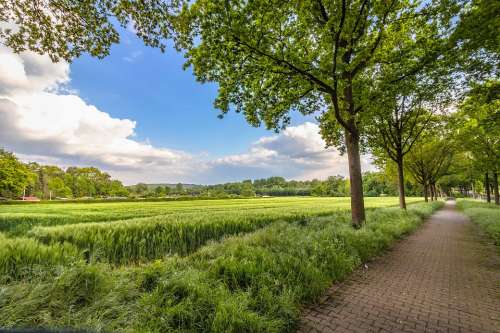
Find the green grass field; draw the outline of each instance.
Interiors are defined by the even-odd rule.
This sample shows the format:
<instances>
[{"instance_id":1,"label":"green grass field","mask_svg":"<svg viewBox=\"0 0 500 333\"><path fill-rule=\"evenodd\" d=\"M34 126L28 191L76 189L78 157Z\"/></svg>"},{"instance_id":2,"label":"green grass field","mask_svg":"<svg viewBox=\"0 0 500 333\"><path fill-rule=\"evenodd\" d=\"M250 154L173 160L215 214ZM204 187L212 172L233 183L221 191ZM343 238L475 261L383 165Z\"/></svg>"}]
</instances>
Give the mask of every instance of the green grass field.
<instances>
[{"instance_id":1,"label":"green grass field","mask_svg":"<svg viewBox=\"0 0 500 333\"><path fill-rule=\"evenodd\" d=\"M162 332L285 332L293 330L302 304L313 301L334 281L342 279L358 265L388 247L393 241L415 229L441 203L425 204L418 198L408 198L409 208L407 212L399 211L397 198L366 198L367 222L359 231L350 227L349 198L279 198L146 202L10 205L0 206L0 327L67 327L100 331Z\"/></svg>"},{"instance_id":2,"label":"green grass field","mask_svg":"<svg viewBox=\"0 0 500 333\"><path fill-rule=\"evenodd\" d=\"M283 197L278 198L238 199L149 202L87 203L75 203L0 205L0 232L21 234L35 226L43 226L92 222L103 222L174 214L220 212L232 212L241 211L250 212L268 210L283 211L292 210L304 212L304 214L329 213L339 209L350 209L350 198ZM388 197L384 198L366 198L366 206L370 208L398 205L396 198ZM409 202L422 200L417 198L408 198Z\"/></svg>"}]
</instances>

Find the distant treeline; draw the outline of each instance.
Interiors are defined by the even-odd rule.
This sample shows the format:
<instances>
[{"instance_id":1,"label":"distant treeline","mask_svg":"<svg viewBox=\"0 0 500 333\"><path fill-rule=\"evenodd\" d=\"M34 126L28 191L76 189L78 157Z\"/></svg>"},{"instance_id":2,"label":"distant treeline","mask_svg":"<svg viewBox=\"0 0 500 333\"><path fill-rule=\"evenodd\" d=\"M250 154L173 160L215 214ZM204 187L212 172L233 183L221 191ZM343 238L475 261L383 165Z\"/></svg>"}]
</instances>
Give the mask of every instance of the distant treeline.
<instances>
[{"instance_id":1,"label":"distant treeline","mask_svg":"<svg viewBox=\"0 0 500 333\"><path fill-rule=\"evenodd\" d=\"M15 199L25 196L32 196L42 199L78 199L109 198L120 199L139 198L192 197L215 198L264 196L329 196L338 197L349 196L350 190L348 180L341 176L331 176L324 180L309 180L305 181L291 180L287 181L284 177L274 177L213 185L177 184L147 184L141 183L131 186L125 186L118 180L113 180L110 175L94 167L69 167L64 170L60 167L35 163L21 163L13 153L0 149L0 198ZM365 172L363 176L364 193L368 196L398 196L397 181L394 177L383 172ZM406 186L406 193L411 196L422 195L420 188L408 182Z\"/></svg>"},{"instance_id":2,"label":"distant treeline","mask_svg":"<svg viewBox=\"0 0 500 333\"><path fill-rule=\"evenodd\" d=\"M112 180L110 175L94 167L68 167L65 171L58 166L42 165L33 162L29 163L21 163L13 153L0 149L0 197L11 199L15 199L23 196L33 196L41 199L72 198L119 197L128 197L130 193L128 189L118 180Z\"/></svg>"},{"instance_id":3,"label":"distant treeline","mask_svg":"<svg viewBox=\"0 0 500 333\"><path fill-rule=\"evenodd\" d=\"M241 182L234 182L212 185L174 184L147 184L141 183L128 187L132 195L143 197L160 197L168 195L186 195L206 197L216 197L220 198L231 197L274 196L329 196L338 197L349 196L349 181L341 176L331 176L324 180L312 180L302 181L292 180L288 181L282 177L271 177L262 179L250 180L245 180ZM365 195L370 196L397 196L398 192L396 180L382 172L366 172L363 176L363 183ZM408 195L413 196L422 195L421 190L411 183L407 183L406 187Z\"/></svg>"}]
</instances>

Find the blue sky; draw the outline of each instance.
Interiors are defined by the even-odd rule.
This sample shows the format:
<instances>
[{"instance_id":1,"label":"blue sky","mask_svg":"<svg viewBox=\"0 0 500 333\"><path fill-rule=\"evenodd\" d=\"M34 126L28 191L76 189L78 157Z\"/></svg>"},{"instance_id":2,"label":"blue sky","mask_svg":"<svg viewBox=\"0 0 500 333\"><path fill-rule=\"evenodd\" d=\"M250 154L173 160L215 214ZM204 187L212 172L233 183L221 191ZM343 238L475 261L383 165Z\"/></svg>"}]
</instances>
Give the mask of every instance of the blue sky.
<instances>
[{"instance_id":1,"label":"blue sky","mask_svg":"<svg viewBox=\"0 0 500 333\"><path fill-rule=\"evenodd\" d=\"M183 70L184 57L171 48L162 54L158 49L145 47L142 42L129 32L123 32L122 43L114 46L110 56L102 60L86 56L76 59L71 66L71 87L77 89L81 97L116 117L133 119L137 121L136 133L139 140L149 139L153 145L166 145L172 148L197 152L207 152L214 156L238 153L245 150L252 142L263 136L272 133L263 127L257 128L248 125L241 114L230 113L222 120L217 118L218 112L213 106L217 91L217 84L202 84L196 81L190 69ZM294 119L294 124L300 124L306 120L298 114Z\"/></svg>"},{"instance_id":2,"label":"blue sky","mask_svg":"<svg viewBox=\"0 0 500 333\"><path fill-rule=\"evenodd\" d=\"M139 182L160 183L184 182L208 184L276 176L282 176L289 179L323 179L331 175L347 175L347 164L345 156L341 156L332 148L326 149L314 117L292 116L292 125L279 134L260 128L251 127L240 114L230 113L222 120L217 118L218 112L212 107L217 91L217 85L197 83L190 70L182 70L183 57L172 49L163 54L159 50L146 47L129 30L123 30L121 43L112 47L111 55L101 60L84 55L70 64L64 62L52 63L48 57L29 53L16 54L0 45L0 141L4 147L14 152L23 160L64 166L97 166L128 185ZM372 167L366 158L363 162L366 170Z\"/></svg>"}]
</instances>

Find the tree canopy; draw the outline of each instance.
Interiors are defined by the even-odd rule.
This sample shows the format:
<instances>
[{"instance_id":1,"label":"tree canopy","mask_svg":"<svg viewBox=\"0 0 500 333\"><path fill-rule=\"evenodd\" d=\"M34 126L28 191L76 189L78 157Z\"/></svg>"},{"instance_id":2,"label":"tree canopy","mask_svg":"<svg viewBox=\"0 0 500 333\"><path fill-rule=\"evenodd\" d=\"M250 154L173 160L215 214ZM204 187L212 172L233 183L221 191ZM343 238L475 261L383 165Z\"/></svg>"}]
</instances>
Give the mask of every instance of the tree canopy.
<instances>
[{"instance_id":1,"label":"tree canopy","mask_svg":"<svg viewBox=\"0 0 500 333\"><path fill-rule=\"evenodd\" d=\"M35 163L24 163L18 160L13 153L0 149L0 196L11 198L16 198L22 196L23 194L36 196L42 199L53 199L57 197L66 198L97 197L110 197L128 196L128 191L120 181L111 179L110 175L94 167L68 167L65 171L58 166L42 165Z\"/></svg>"},{"instance_id":2,"label":"tree canopy","mask_svg":"<svg viewBox=\"0 0 500 333\"><path fill-rule=\"evenodd\" d=\"M14 197L22 195L24 190L33 180L35 176L26 165L19 161L13 153L0 149L0 196L5 197Z\"/></svg>"}]
</instances>

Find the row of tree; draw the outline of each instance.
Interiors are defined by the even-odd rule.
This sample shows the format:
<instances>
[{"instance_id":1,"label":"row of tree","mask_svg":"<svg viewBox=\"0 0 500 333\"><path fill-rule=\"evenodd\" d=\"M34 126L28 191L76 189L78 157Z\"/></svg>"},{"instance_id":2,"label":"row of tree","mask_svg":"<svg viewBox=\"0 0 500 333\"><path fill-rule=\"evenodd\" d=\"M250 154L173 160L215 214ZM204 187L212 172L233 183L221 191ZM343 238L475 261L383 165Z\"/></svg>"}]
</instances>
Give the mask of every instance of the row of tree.
<instances>
[{"instance_id":1,"label":"row of tree","mask_svg":"<svg viewBox=\"0 0 500 333\"><path fill-rule=\"evenodd\" d=\"M494 193L495 201L499 205L498 183L497 174L500 164L500 82L496 80L489 80L481 84L475 84L463 97L454 110L447 112L431 112L432 110L408 105L404 97L394 108L394 112L383 119L376 118L369 143L380 167L387 169L396 169L400 185L404 181L406 171L410 176L411 180L421 186L423 195L432 199L439 195L484 197L487 201L491 202L491 193ZM405 208L404 195L404 188L399 188L401 207ZM423 120L417 121L417 117L423 117Z\"/></svg>"},{"instance_id":2,"label":"row of tree","mask_svg":"<svg viewBox=\"0 0 500 333\"><path fill-rule=\"evenodd\" d=\"M302 181L296 180L286 180L284 177L274 176L268 178L211 185L193 185L185 186L182 184L167 184L167 185L139 183L133 186L128 187L132 196L141 197L153 197L180 196L184 195L193 196L222 198L229 197L279 196L312 196L335 197L344 197L349 196L350 190L349 182L344 176L331 176L324 180L315 179ZM397 179L392 175L381 171L379 172L367 172L363 174L363 191L366 196L397 196L398 192ZM413 196L422 196L421 188L408 181L405 185L407 194Z\"/></svg>"},{"instance_id":3,"label":"row of tree","mask_svg":"<svg viewBox=\"0 0 500 333\"><path fill-rule=\"evenodd\" d=\"M15 199L24 196L35 196L41 199L75 198L118 197L154 197L158 198L170 196L191 196L214 197L222 198L232 196L252 197L257 196L323 196L340 197L349 196L350 190L349 181L341 176L332 176L324 180L315 179L308 181L288 180L278 176L260 179L212 185L192 185L186 186L180 183L173 185L150 185L142 183L132 186L125 187L119 180L112 180L110 175L94 167L69 167L64 170L57 166L43 165L34 162L26 163L19 161L13 153L0 149L0 197ZM396 179L383 172L368 172L363 175L364 193L368 196L397 196L397 184ZM421 191L410 182L406 182L406 188L410 195L421 195Z\"/></svg>"},{"instance_id":4,"label":"row of tree","mask_svg":"<svg viewBox=\"0 0 500 333\"><path fill-rule=\"evenodd\" d=\"M18 198L22 196L35 196L41 199L66 198L99 197L125 197L129 195L129 191L123 185L119 180L112 180L110 175L94 167L68 167L65 171L58 166L42 165L33 162L26 164L19 161L13 153L0 149L0 196L6 198Z\"/></svg>"}]
</instances>

